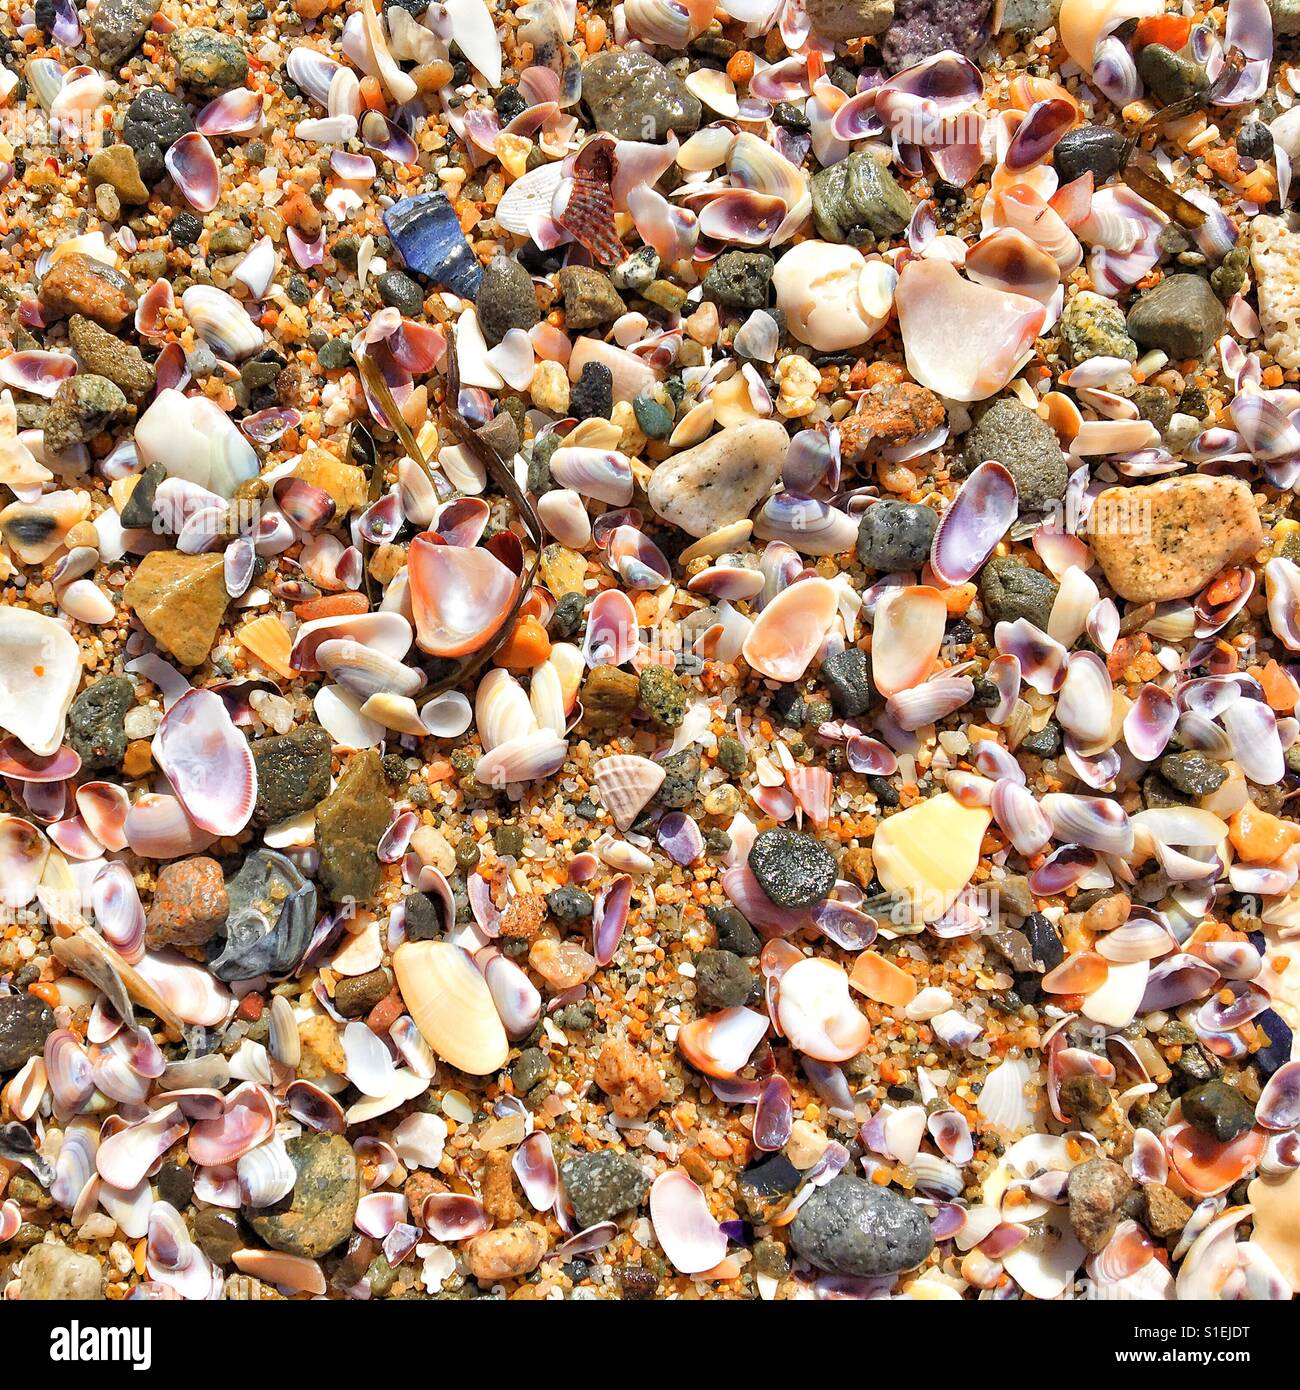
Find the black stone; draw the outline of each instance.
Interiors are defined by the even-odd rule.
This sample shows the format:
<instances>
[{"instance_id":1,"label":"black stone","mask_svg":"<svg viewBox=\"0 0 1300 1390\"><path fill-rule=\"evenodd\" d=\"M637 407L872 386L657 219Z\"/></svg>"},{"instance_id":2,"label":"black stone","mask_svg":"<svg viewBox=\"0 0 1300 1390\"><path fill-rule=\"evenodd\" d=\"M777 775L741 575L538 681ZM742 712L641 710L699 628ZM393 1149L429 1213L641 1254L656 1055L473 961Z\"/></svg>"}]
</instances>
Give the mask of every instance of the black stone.
<instances>
[{"instance_id":1,"label":"black stone","mask_svg":"<svg viewBox=\"0 0 1300 1390\"><path fill-rule=\"evenodd\" d=\"M916 1268L929 1254L934 1243L929 1224L919 1207L894 1191L843 1173L818 1190L801 1207L790 1229L793 1249L821 1269L848 1276L871 1278Z\"/></svg>"},{"instance_id":2,"label":"black stone","mask_svg":"<svg viewBox=\"0 0 1300 1390\"><path fill-rule=\"evenodd\" d=\"M1125 143L1123 135L1112 128L1097 126L1081 126L1065 134L1054 148L1052 157L1060 183L1065 185L1091 170L1098 187L1118 171Z\"/></svg>"},{"instance_id":3,"label":"black stone","mask_svg":"<svg viewBox=\"0 0 1300 1390\"><path fill-rule=\"evenodd\" d=\"M714 927L718 949L743 957L751 957L759 954L762 946L761 939L738 910L731 907L713 907L705 910Z\"/></svg>"},{"instance_id":4,"label":"black stone","mask_svg":"<svg viewBox=\"0 0 1300 1390\"><path fill-rule=\"evenodd\" d=\"M820 671L821 678L827 687L836 716L842 719L860 716L869 710L874 696L874 692L868 668L866 653L856 647L849 647L828 657L822 664Z\"/></svg>"},{"instance_id":5,"label":"black stone","mask_svg":"<svg viewBox=\"0 0 1300 1390\"><path fill-rule=\"evenodd\" d=\"M837 866L834 856L813 837L779 827L759 833L748 856L748 864L768 898L778 906L793 909L812 905L825 899L833 888L837 877Z\"/></svg>"},{"instance_id":6,"label":"black stone","mask_svg":"<svg viewBox=\"0 0 1300 1390\"><path fill-rule=\"evenodd\" d=\"M135 152L141 178L146 184L152 185L161 181L166 172L164 158L166 151L183 135L195 129L189 109L178 97L162 88L150 87L140 92L128 107L122 131L122 138Z\"/></svg>"},{"instance_id":7,"label":"black stone","mask_svg":"<svg viewBox=\"0 0 1300 1390\"><path fill-rule=\"evenodd\" d=\"M858 560L869 570L884 572L918 570L928 558L934 533L938 524L937 514L929 507L886 499L873 504L863 513L856 545Z\"/></svg>"},{"instance_id":8,"label":"black stone","mask_svg":"<svg viewBox=\"0 0 1300 1390\"><path fill-rule=\"evenodd\" d=\"M0 1072L10 1072L22 1067L28 1059L42 1053L46 1037L56 1028L55 1019L51 1010L36 996L26 993L0 994Z\"/></svg>"},{"instance_id":9,"label":"black stone","mask_svg":"<svg viewBox=\"0 0 1300 1390\"><path fill-rule=\"evenodd\" d=\"M1221 1143L1227 1143L1249 1130L1254 1122L1254 1108L1239 1090L1216 1077L1183 1094L1181 1100L1183 1117L1198 1129L1210 1135Z\"/></svg>"},{"instance_id":10,"label":"black stone","mask_svg":"<svg viewBox=\"0 0 1300 1390\"><path fill-rule=\"evenodd\" d=\"M126 748L124 717L135 701L134 687L128 677L108 676L94 683L79 695L69 710L67 725L67 740L81 758L83 768L93 771L119 767Z\"/></svg>"},{"instance_id":11,"label":"black stone","mask_svg":"<svg viewBox=\"0 0 1300 1390\"><path fill-rule=\"evenodd\" d=\"M569 414L580 421L590 418L610 419L613 407L613 382L611 369L602 363L588 362L583 367L578 380L571 386Z\"/></svg>"},{"instance_id":12,"label":"black stone","mask_svg":"<svg viewBox=\"0 0 1300 1390\"><path fill-rule=\"evenodd\" d=\"M402 315L409 318L417 318L422 312L424 295L419 285L408 276L399 271L390 271L379 277L376 286L381 300L386 306L397 308Z\"/></svg>"},{"instance_id":13,"label":"black stone","mask_svg":"<svg viewBox=\"0 0 1300 1390\"><path fill-rule=\"evenodd\" d=\"M1023 919L1021 929L1028 941L1033 957L1045 973L1056 967L1065 958L1065 948L1056 927L1042 914L1034 912Z\"/></svg>"}]
</instances>

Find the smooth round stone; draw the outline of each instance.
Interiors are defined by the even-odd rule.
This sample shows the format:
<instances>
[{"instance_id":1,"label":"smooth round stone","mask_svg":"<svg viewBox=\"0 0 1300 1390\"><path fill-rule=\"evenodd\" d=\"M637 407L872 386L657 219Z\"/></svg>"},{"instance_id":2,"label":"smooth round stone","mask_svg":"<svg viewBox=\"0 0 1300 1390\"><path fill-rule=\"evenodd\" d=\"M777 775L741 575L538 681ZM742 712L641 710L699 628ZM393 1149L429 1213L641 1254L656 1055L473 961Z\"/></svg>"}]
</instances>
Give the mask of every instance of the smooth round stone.
<instances>
[{"instance_id":1,"label":"smooth round stone","mask_svg":"<svg viewBox=\"0 0 1300 1390\"><path fill-rule=\"evenodd\" d=\"M833 889L837 876L837 862L827 849L811 837L781 827L759 833L748 856L748 864L768 898L778 906L793 909L809 906L825 899Z\"/></svg>"},{"instance_id":2,"label":"smooth round stone","mask_svg":"<svg viewBox=\"0 0 1300 1390\"><path fill-rule=\"evenodd\" d=\"M1238 1089L1217 1078L1183 1094L1181 1100L1183 1117L1198 1129L1210 1135L1219 1143L1228 1143L1251 1128L1254 1122L1254 1108Z\"/></svg>"},{"instance_id":3,"label":"smooth round stone","mask_svg":"<svg viewBox=\"0 0 1300 1390\"><path fill-rule=\"evenodd\" d=\"M1192 274L1171 275L1139 298L1129 311L1127 321L1129 333L1141 347L1162 349L1174 359L1198 358L1210 348L1223 332L1226 322L1225 310L1206 279Z\"/></svg>"},{"instance_id":4,"label":"smooth round stone","mask_svg":"<svg viewBox=\"0 0 1300 1390\"><path fill-rule=\"evenodd\" d=\"M511 329L518 328L526 332L538 323L540 315L531 278L517 260L497 254L484 270L475 300L480 328L489 347L497 346Z\"/></svg>"},{"instance_id":5,"label":"smooth round stone","mask_svg":"<svg viewBox=\"0 0 1300 1390\"><path fill-rule=\"evenodd\" d=\"M376 286L382 302L387 306L397 308L405 317L414 318L421 314L423 306L423 293L419 285L408 276L398 271L390 271L379 277Z\"/></svg>"},{"instance_id":6,"label":"smooth round stone","mask_svg":"<svg viewBox=\"0 0 1300 1390\"><path fill-rule=\"evenodd\" d=\"M1124 145L1124 137L1120 132L1109 127L1095 126L1080 126L1064 135L1054 148L1052 158L1061 185L1070 182L1089 171L1093 172L1097 187L1118 171Z\"/></svg>"},{"instance_id":7,"label":"smooth round stone","mask_svg":"<svg viewBox=\"0 0 1300 1390\"><path fill-rule=\"evenodd\" d=\"M919 570L928 558L938 518L933 509L918 504L897 502L885 499L874 504L864 512L859 528L856 554L865 568L880 572Z\"/></svg>"},{"instance_id":8,"label":"smooth round stone","mask_svg":"<svg viewBox=\"0 0 1300 1390\"><path fill-rule=\"evenodd\" d=\"M704 949L695 956L697 1001L702 1007L710 1010L737 1007L745 1004L754 992L755 979L751 970L738 955L719 949Z\"/></svg>"},{"instance_id":9,"label":"smooth round stone","mask_svg":"<svg viewBox=\"0 0 1300 1390\"><path fill-rule=\"evenodd\" d=\"M967 437L964 456L967 469L972 471L986 460L998 460L1009 470L1016 485L1021 513L1035 515L1063 495L1068 481L1068 469L1057 435L1049 424L1017 401L1007 397L995 401L981 416Z\"/></svg>"},{"instance_id":10,"label":"smooth round stone","mask_svg":"<svg viewBox=\"0 0 1300 1390\"><path fill-rule=\"evenodd\" d=\"M1059 587L1050 576L1010 556L990 558L978 576L981 601L990 623L1011 622L1023 617L1045 632Z\"/></svg>"},{"instance_id":11,"label":"smooth round stone","mask_svg":"<svg viewBox=\"0 0 1300 1390\"><path fill-rule=\"evenodd\" d=\"M54 1013L35 995L23 993L0 995L0 1071L9 1072L19 1070L29 1058L41 1055L46 1038L55 1028Z\"/></svg>"},{"instance_id":12,"label":"smooth round stone","mask_svg":"<svg viewBox=\"0 0 1300 1390\"><path fill-rule=\"evenodd\" d=\"M912 1270L927 1257L934 1245L930 1227L919 1207L892 1190L844 1173L816 1191L800 1209L791 1228L791 1242L795 1251L825 1271L853 1277L872 1278Z\"/></svg>"},{"instance_id":13,"label":"smooth round stone","mask_svg":"<svg viewBox=\"0 0 1300 1390\"><path fill-rule=\"evenodd\" d=\"M1160 760L1159 769L1161 774L1168 783L1176 789L1190 796L1204 796L1220 787L1227 780L1227 771L1218 763L1196 751L1165 754Z\"/></svg>"}]
</instances>

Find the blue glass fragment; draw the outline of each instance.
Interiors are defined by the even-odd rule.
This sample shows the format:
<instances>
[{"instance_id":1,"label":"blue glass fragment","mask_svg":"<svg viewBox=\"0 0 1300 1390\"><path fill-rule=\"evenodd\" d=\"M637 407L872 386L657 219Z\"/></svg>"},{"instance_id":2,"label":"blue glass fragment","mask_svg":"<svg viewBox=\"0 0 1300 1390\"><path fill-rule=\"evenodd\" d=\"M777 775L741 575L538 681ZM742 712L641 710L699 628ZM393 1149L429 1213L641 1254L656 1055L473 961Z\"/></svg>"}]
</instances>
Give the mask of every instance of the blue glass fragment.
<instances>
[{"instance_id":1,"label":"blue glass fragment","mask_svg":"<svg viewBox=\"0 0 1300 1390\"><path fill-rule=\"evenodd\" d=\"M456 213L443 193L431 191L400 200L384 212L383 219L388 232L408 268L465 299L475 300L482 278L482 267L461 230Z\"/></svg>"}]
</instances>

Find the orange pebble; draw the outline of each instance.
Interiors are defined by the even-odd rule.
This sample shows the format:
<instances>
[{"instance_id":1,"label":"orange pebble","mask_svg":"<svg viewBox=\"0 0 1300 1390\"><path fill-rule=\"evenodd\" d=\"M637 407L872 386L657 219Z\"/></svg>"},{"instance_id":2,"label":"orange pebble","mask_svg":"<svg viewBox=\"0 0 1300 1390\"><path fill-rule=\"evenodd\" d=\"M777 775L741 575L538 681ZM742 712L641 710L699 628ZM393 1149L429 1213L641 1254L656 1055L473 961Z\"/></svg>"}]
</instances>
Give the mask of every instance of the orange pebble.
<instances>
[{"instance_id":1,"label":"orange pebble","mask_svg":"<svg viewBox=\"0 0 1300 1390\"><path fill-rule=\"evenodd\" d=\"M57 986L51 983L35 982L28 986L28 992L38 998L51 1007L56 1007L59 1002L59 992Z\"/></svg>"},{"instance_id":2,"label":"orange pebble","mask_svg":"<svg viewBox=\"0 0 1300 1390\"><path fill-rule=\"evenodd\" d=\"M740 84L748 83L753 74L755 65L753 55L748 50L740 49L732 56L727 65L726 72L733 82Z\"/></svg>"},{"instance_id":3,"label":"orange pebble","mask_svg":"<svg viewBox=\"0 0 1300 1390\"><path fill-rule=\"evenodd\" d=\"M1259 864L1270 864L1279 860L1293 842L1294 835L1287 823L1248 802L1229 818L1229 838L1234 848L1244 861Z\"/></svg>"},{"instance_id":4,"label":"orange pebble","mask_svg":"<svg viewBox=\"0 0 1300 1390\"><path fill-rule=\"evenodd\" d=\"M1295 707L1300 697L1300 689L1295 681L1276 660L1271 658L1259 677L1268 704L1276 711L1289 714Z\"/></svg>"},{"instance_id":5,"label":"orange pebble","mask_svg":"<svg viewBox=\"0 0 1300 1390\"><path fill-rule=\"evenodd\" d=\"M546 661L550 654L551 644L541 623L535 617L523 617L516 625L508 638L493 658L495 664L511 671L529 671Z\"/></svg>"},{"instance_id":6,"label":"orange pebble","mask_svg":"<svg viewBox=\"0 0 1300 1390\"><path fill-rule=\"evenodd\" d=\"M367 76L360 81L359 88L359 97L363 110L374 110L382 112L386 110L386 102L382 85L374 76Z\"/></svg>"},{"instance_id":7,"label":"orange pebble","mask_svg":"<svg viewBox=\"0 0 1300 1390\"><path fill-rule=\"evenodd\" d=\"M1139 20L1135 31L1133 46L1135 51L1150 44L1160 44L1175 52L1183 48L1189 38L1191 27L1191 20L1180 15L1160 14Z\"/></svg>"}]
</instances>

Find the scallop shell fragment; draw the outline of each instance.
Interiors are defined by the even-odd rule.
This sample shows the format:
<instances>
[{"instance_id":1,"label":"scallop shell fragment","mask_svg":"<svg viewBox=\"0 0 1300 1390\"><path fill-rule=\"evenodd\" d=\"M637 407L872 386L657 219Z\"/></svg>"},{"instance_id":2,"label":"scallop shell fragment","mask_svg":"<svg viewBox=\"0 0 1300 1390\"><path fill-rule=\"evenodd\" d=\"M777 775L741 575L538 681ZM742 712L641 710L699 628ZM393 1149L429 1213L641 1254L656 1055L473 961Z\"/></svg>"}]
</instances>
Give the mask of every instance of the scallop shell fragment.
<instances>
[{"instance_id":1,"label":"scallop shell fragment","mask_svg":"<svg viewBox=\"0 0 1300 1390\"><path fill-rule=\"evenodd\" d=\"M648 759L634 755L617 754L600 760L593 766L593 776L602 802L621 831L628 830L665 780L666 774L662 766Z\"/></svg>"}]
</instances>

